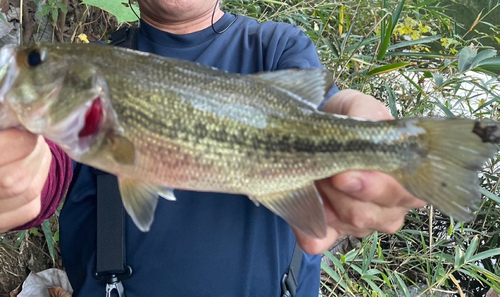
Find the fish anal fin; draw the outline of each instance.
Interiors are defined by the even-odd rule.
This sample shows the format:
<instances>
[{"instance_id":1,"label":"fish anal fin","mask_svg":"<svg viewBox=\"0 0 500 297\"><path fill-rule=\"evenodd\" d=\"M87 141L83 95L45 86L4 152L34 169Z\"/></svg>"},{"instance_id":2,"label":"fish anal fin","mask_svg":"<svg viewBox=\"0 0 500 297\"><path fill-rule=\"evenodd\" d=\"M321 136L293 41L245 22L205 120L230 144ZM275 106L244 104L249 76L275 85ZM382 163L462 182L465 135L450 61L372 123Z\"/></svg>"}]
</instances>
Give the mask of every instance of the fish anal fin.
<instances>
[{"instance_id":1,"label":"fish anal fin","mask_svg":"<svg viewBox=\"0 0 500 297\"><path fill-rule=\"evenodd\" d=\"M149 230L154 218L154 213L157 205L159 194L164 189L159 186L128 178L119 178L119 186L120 192L124 206L127 212L131 217L137 227L143 232L147 232Z\"/></svg>"},{"instance_id":2,"label":"fish anal fin","mask_svg":"<svg viewBox=\"0 0 500 297\"><path fill-rule=\"evenodd\" d=\"M255 77L268 81L273 85L277 86L298 96L306 103L316 108L325 100L326 94L333 84L333 75L326 69L315 68L311 69L293 69L281 70L269 72L265 72L254 74Z\"/></svg>"},{"instance_id":3,"label":"fish anal fin","mask_svg":"<svg viewBox=\"0 0 500 297\"><path fill-rule=\"evenodd\" d=\"M321 196L313 182L304 186L291 191L281 192L263 196L252 196L251 199L263 205L274 213L282 218L292 226L313 237L318 238L325 238L327 229L325 215Z\"/></svg>"},{"instance_id":4,"label":"fish anal fin","mask_svg":"<svg viewBox=\"0 0 500 297\"><path fill-rule=\"evenodd\" d=\"M162 187L158 193L159 196L167 200L172 201L176 201L176 198L173 191L175 190L172 188Z\"/></svg>"}]
</instances>

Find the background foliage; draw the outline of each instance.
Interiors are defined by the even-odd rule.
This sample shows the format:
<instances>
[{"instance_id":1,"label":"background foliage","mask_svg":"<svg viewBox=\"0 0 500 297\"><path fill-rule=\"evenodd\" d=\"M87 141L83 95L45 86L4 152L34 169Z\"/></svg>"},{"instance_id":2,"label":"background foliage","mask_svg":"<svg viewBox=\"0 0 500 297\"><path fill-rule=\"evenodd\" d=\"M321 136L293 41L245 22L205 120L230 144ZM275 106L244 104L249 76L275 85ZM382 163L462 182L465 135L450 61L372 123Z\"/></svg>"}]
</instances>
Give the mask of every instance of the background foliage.
<instances>
[{"instance_id":1,"label":"background foliage","mask_svg":"<svg viewBox=\"0 0 500 297\"><path fill-rule=\"evenodd\" d=\"M284 1L262 0L226 1L222 4L227 11L248 15L262 21L270 20L288 22L301 27L315 43L323 64L334 73L340 88L353 88L375 96L386 104L394 117L443 115L483 119L498 119L500 92L500 59L497 54L500 47L500 0L408 0L404 1L388 0L288 0ZM405 225L394 235L375 233L365 239L354 249L340 252L325 252L322 267L322 281L321 296L484 296L489 289L500 292L500 200L498 194L498 158L491 159L478 178L482 186L483 202L475 220L465 224L455 222L430 207L408 213ZM46 38L69 42L87 42L91 40L104 40L119 26L137 20L125 0L86 0L82 1L51 0L37 3L40 17L47 16L52 20L31 35L23 37L25 41ZM40 231L45 234L50 255L54 259L54 242L57 248L57 232L46 223Z\"/></svg>"},{"instance_id":2,"label":"background foliage","mask_svg":"<svg viewBox=\"0 0 500 297\"><path fill-rule=\"evenodd\" d=\"M471 12L477 11L473 22L466 25L457 22L460 5L441 1L389 1L344 0L340 1L226 1L227 8L263 20L285 21L302 27L315 43L324 65L335 73L338 85L343 88L354 88L373 95L386 103L394 117L442 115L498 119L500 58L498 57L500 20L499 3L479 1L466 4L466 18L471 19ZM377 296L396 295L400 296L435 295L483 296L491 288L500 293L499 243L500 205L497 188L498 178L498 158L490 161L480 177L484 199L476 220L466 224L458 223L429 208L409 213L404 227L394 235L374 234L363 240L360 247L341 254L326 252L323 267L322 295L327 296L347 295Z\"/></svg>"}]
</instances>

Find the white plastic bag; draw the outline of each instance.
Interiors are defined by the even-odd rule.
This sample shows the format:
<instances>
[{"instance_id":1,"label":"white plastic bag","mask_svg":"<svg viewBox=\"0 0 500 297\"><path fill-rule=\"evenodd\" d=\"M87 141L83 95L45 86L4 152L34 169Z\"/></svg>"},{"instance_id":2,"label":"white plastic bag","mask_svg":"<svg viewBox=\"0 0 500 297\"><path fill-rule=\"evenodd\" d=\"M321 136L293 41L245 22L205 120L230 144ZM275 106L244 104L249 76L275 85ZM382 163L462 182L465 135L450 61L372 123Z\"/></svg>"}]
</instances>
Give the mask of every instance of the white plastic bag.
<instances>
[{"instance_id":1,"label":"white plastic bag","mask_svg":"<svg viewBox=\"0 0 500 297\"><path fill-rule=\"evenodd\" d=\"M27 278L23 283L21 292L16 297L30 297L35 296L46 297L50 297L49 291L48 289L52 287L61 287L70 294L74 293L73 292L65 271L58 269L52 268L54 269L49 269L36 273L30 273Z\"/></svg>"}]
</instances>

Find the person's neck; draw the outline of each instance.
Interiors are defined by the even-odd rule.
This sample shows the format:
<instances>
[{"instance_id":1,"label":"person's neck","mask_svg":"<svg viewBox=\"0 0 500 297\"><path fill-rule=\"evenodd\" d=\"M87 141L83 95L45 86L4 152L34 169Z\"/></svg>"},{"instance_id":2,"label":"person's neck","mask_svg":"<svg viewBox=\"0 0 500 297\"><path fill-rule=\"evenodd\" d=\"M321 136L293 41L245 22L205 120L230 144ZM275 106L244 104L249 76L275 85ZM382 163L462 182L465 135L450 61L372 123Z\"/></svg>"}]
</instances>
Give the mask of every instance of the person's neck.
<instances>
[{"instance_id":1,"label":"person's neck","mask_svg":"<svg viewBox=\"0 0 500 297\"><path fill-rule=\"evenodd\" d=\"M179 17L173 18L172 19L164 18L160 19L146 15L141 15L141 19L153 27L162 31L168 32L174 34L187 34L197 32L207 28L211 26L212 22L212 17L213 11L208 11L203 14L193 18L187 19L183 19ZM213 23L217 22L225 13L219 8L217 8L213 17Z\"/></svg>"}]
</instances>

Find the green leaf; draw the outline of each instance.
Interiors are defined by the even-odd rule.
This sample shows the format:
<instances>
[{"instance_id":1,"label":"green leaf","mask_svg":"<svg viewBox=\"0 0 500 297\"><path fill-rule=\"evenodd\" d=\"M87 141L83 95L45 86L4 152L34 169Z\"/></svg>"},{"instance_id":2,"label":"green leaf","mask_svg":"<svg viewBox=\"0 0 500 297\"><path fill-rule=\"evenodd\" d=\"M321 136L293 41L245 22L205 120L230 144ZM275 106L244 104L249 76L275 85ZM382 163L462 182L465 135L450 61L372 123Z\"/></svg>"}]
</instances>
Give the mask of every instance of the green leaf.
<instances>
[{"instance_id":1,"label":"green leaf","mask_svg":"<svg viewBox=\"0 0 500 297\"><path fill-rule=\"evenodd\" d=\"M494 249L488 250L477 254L469 258L469 261L472 262L483 260L483 259L493 257L499 255L500 255L500 248L496 248Z\"/></svg>"},{"instance_id":2,"label":"green leaf","mask_svg":"<svg viewBox=\"0 0 500 297\"><path fill-rule=\"evenodd\" d=\"M366 273L362 274L366 276L367 275L373 276L379 274L383 273L380 270L373 268L371 269L370 269L364 272Z\"/></svg>"},{"instance_id":3,"label":"green leaf","mask_svg":"<svg viewBox=\"0 0 500 297\"><path fill-rule=\"evenodd\" d=\"M491 58L496 56L496 50L488 49L486 50L484 50L478 53L471 62L471 64L470 68L473 69L477 66L477 64L486 59Z\"/></svg>"},{"instance_id":4,"label":"green leaf","mask_svg":"<svg viewBox=\"0 0 500 297\"><path fill-rule=\"evenodd\" d=\"M409 65L411 65L411 63L407 62L397 62L399 63L395 63L378 67L371 70L366 74L369 75L377 75L381 74L386 73L400 69L401 69Z\"/></svg>"},{"instance_id":5,"label":"green leaf","mask_svg":"<svg viewBox=\"0 0 500 297\"><path fill-rule=\"evenodd\" d=\"M45 238L50 255L53 262L55 262L54 242L52 234L51 227L49 220L47 218L42 224L42 228Z\"/></svg>"},{"instance_id":6,"label":"green leaf","mask_svg":"<svg viewBox=\"0 0 500 297\"><path fill-rule=\"evenodd\" d=\"M411 296L409 292L408 288L405 283L401 278L397 272L393 274L393 275L398 286L400 291L402 291L405 297L409 297Z\"/></svg>"},{"instance_id":7,"label":"green leaf","mask_svg":"<svg viewBox=\"0 0 500 297\"><path fill-rule=\"evenodd\" d=\"M437 73L432 73L432 77L433 77L438 87L441 87L443 85L444 81L444 77L441 75Z\"/></svg>"},{"instance_id":8,"label":"green leaf","mask_svg":"<svg viewBox=\"0 0 500 297\"><path fill-rule=\"evenodd\" d=\"M479 239L477 235L476 236L475 235L471 241L471 242L466 251L465 256L465 260L468 261L477 250L479 243Z\"/></svg>"},{"instance_id":9,"label":"green leaf","mask_svg":"<svg viewBox=\"0 0 500 297\"><path fill-rule=\"evenodd\" d=\"M331 253L331 252L327 250L328 251L323 252L323 255L326 256L329 260L334 261L332 260L337 258Z\"/></svg>"},{"instance_id":10,"label":"green leaf","mask_svg":"<svg viewBox=\"0 0 500 297\"><path fill-rule=\"evenodd\" d=\"M476 274L475 277L476 279L485 283L490 286L494 283L500 283L500 277L498 276L494 273L482 267L477 265L470 264L466 266L466 269L472 274ZM477 273L481 273L484 277L485 275L486 279L480 275Z\"/></svg>"},{"instance_id":11,"label":"green leaf","mask_svg":"<svg viewBox=\"0 0 500 297\"><path fill-rule=\"evenodd\" d=\"M21 244L24 240L26 236L26 232L28 231L25 230L23 230L19 232L17 237L16 244L16 248L19 248Z\"/></svg>"},{"instance_id":12,"label":"green leaf","mask_svg":"<svg viewBox=\"0 0 500 297\"><path fill-rule=\"evenodd\" d=\"M432 103L439 107L446 115L446 116L451 117L455 117L455 115L451 112L449 108L448 108L439 101L432 101L434 102L430 102Z\"/></svg>"},{"instance_id":13,"label":"green leaf","mask_svg":"<svg viewBox=\"0 0 500 297\"><path fill-rule=\"evenodd\" d=\"M476 68L480 68L493 71L500 71L500 57L490 57L492 58L488 58L484 59L477 63L478 64L474 67Z\"/></svg>"},{"instance_id":14,"label":"green leaf","mask_svg":"<svg viewBox=\"0 0 500 297\"><path fill-rule=\"evenodd\" d=\"M57 22L59 14L59 11L57 7L53 7L52 10L52 19L56 22Z\"/></svg>"},{"instance_id":15,"label":"green leaf","mask_svg":"<svg viewBox=\"0 0 500 297\"><path fill-rule=\"evenodd\" d=\"M40 235L40 234L37 227L34 227L29 229L29 233L35 236L39 237Z\"/></svg>"},{"instance_id":16,"label":"green leaf","mask_svg":"<svg viewBox=\"0 0 500 297\"><path fill-rule=\"evenodd\" d=\"M126 22L134 22L138 20L129 5L127 0L83 0L83 4L94 6L108 12L116 17L119 24ZM132 6L135 11L139 14L139 8L137 4L133 4Z\"/></svg>"},{"instance_id":17,"label":"green leaf","mask_svg":"<svg viewBox=\"0 0 500 297\"><path fill-rule=\"evenodd\" d=\"M385 25L387 26L384 31L385 35L380 37L382 37L380 48L377 56L377 60L381 60L385 58L386 54L387 54L390 41L390 39L396 26L398 22L405 3L406 1L404 0L400 1L396 9L392 14L392 18L389 18L388 23Z\"/></svg>"},{"instance_id":18,"label":"green leaf","mask_svg":"<svg viewBox=\"0 0 500 297\"><path fill-rule=\"evenodd\" d=\"M389 289L392 289L393 287L389 279L385 273L382 273L382 276L384 280L385 285L387 285Z\"/></svg>"},{"instance_id":19,"label":"green leaf","mask_svg":"<svg viewBox=\"0 0 500 297\"><path fill-rule=\"evenodd\" d=\"M54 233L53 238L55 243L56 241L56 243L59 242L59 230L58 230Z\"/></svg>"},{"instance_id":20,"label":"green leaf","mask_svg":"<svg viewBox=\"0 0 500 297\"><path fill-rule=\"evenodd\" d=\"M385 296L384 291L383 293L379 286L376 285L373 281L369 280L364 280L372 289L374 291L379 295L376 296Z\"/></svg>"},{"instance_id":21,"label":"green leaf","mask_svg":"<svg viewBox=\"0 0 500 297\"><path fill-rule=\"evenodd\" d=\"M400 48L407 47L415 45L419 45L433 42L441 39L443 35L433 35L435 36L430 36L422 38L415 40L411 40L402 42L392 45L388 46L387 50L389 51L394 50Z\"/></svg>"},{"instance_id":22,"label":"green leaf","mask_svg":"<svg viewBox=\"0 0 500 297\"><path fill-rule=\"evenodd\" d=\"M328 276L332 278L336 283L339 283L346 291L348 288L348 287L344 280L341 278L339 274L335 272L332 268L325 263L323 262L321 262L321 269L325 272L326 272Z\"/></svg>"},{"instance_id":23,"label":"green leaf","mask_svg":"<svg viewBox=\"0 0 500 297\"><path fill-rule=\"evenodd\" d=\"M68 11L66 6L61 2L56 2L57 7L64 13L67 13Z\"/></svg>"},{"instance_id":24,"label":"green leaf","mask_svg":"<svg viewBox=\"0 0 500 297\"><path fill-rule=\"evenodd\" d=\"M458 271L463 274L470 276L473 280L474 279L484 282L487 282L486 279L477 273L477 271L473 268L477 266L473 266L473 267L467 266L467 269L459 269Z\"/></svg>"},{"instance_id":25,"label":"green leaf","mask_svg":"<svg viewBox=\"0 0 500 297\"><path fill-rule=\"evenodd\" d=\"M378 238L378 232L375 231L370 237L372 244L369 253L367 257L365 257L365 261L363 261L362 269L363 273L362 272L363 276L365 273L369 268L369 266L372 262L374 258L375 252L377 248Z\"/></svg>"},{"instance_id":26,"label":"green leaf","mask_svg":"<svg viewBox=\"0 0 500 297\"><path fill-rule=\"evenodd\" d=\"M396 119L400 118L399 117L399 115L396 104L396 97L392 89L387 82L385 85L388 96L389 101L388 103L391 113L392 116Z\"/></svg>"},{"instance_id":27,"label":"green leaf","mask_svg":"<svg viewBox=\"0 0 500 297\"><path fill-rule=\"evenodd\" d=\"M386 54L386 56L393 57L399 57L397 56L404 57L422 57L432 59L436 58L437 59L443 59L450 56L448 55L435 53L419 52L391 52Z\"/></svg>"},{"instance_id":28,"label":"green leaf","mask_svg":"<svg viewBox=\"0 0 500 297\"><path fill-rule=\"evenodd\" d=\"M402 11L406 0L402 0L404 1L400 1L394 13L393 14L392 22L393 26L390 33L392 35L394 29L398 22Z\"/></svg>"},{"instance_id":29,"label":"green leaf","mask_svg":"<svg viewBox=\"0 0 500 297\"><path fill-rule=\"evenodd\" d=\"M340 256L340 259L342 263L346 263L346 259L344 255L342 253Z\"/></svg>"},{"instance_id":30,"label":"green leaf","mask_svg":"<svg viewBox=\"0 0 500 297\"><path fill-rule=\"evenodd\" d=\"M469 70L472 61L475 57L477 54L477 50L473 49L469 47L464 47L459 53L458 68L460 72L464 72L468 70Z\"/></svg>"},{"instance_id":31,"label":"green leaf","mask_svg":"<svg viewBox=\"0 0 500 297\"><path fill-rule=\"evenodd\" d=\"M367 45L375 41L380 39L380 37L378 36L371 36L373 37L365 38L364 38L360 41L352 45L348 46L345 48L345 52L350 53L351 53L355 51L359 48L363 46Z\"/></svg>"},{"instance_id":32,"label":"green leaf","mask_svg":"<svg viewBox=\"0 0 500 297\"><path fill-rule=\"evenodd\" d=\"M346 272L346 271L342 262L338 259L334 257L333 259L332 257L332 261L336 269L336 270L340 271L341 274L345 274Z\"/></svg>"},{"instance_id":33,"label":"green leaf","mask_svg":"<svg viewBox=\"0 0 500 297\"><path fill-rule=\"evenodd\" d=\"M464 259L463 250L458 246L456 246L455 249L455 256L454 267L456 268L460 266L464 263Z\"/></svg>"},{"instance_id":34,"label":"green leaf","mask_svg":"<svg viewBox=\"0 0 500 297\"><path fill-rule=\"evenodd\" d=\"M482 194L492 200L496 202L500 205L500 197L492 193L485 189L486 188L481 187L480 190L481 194Z\"/></svg>"}]
</instances>

